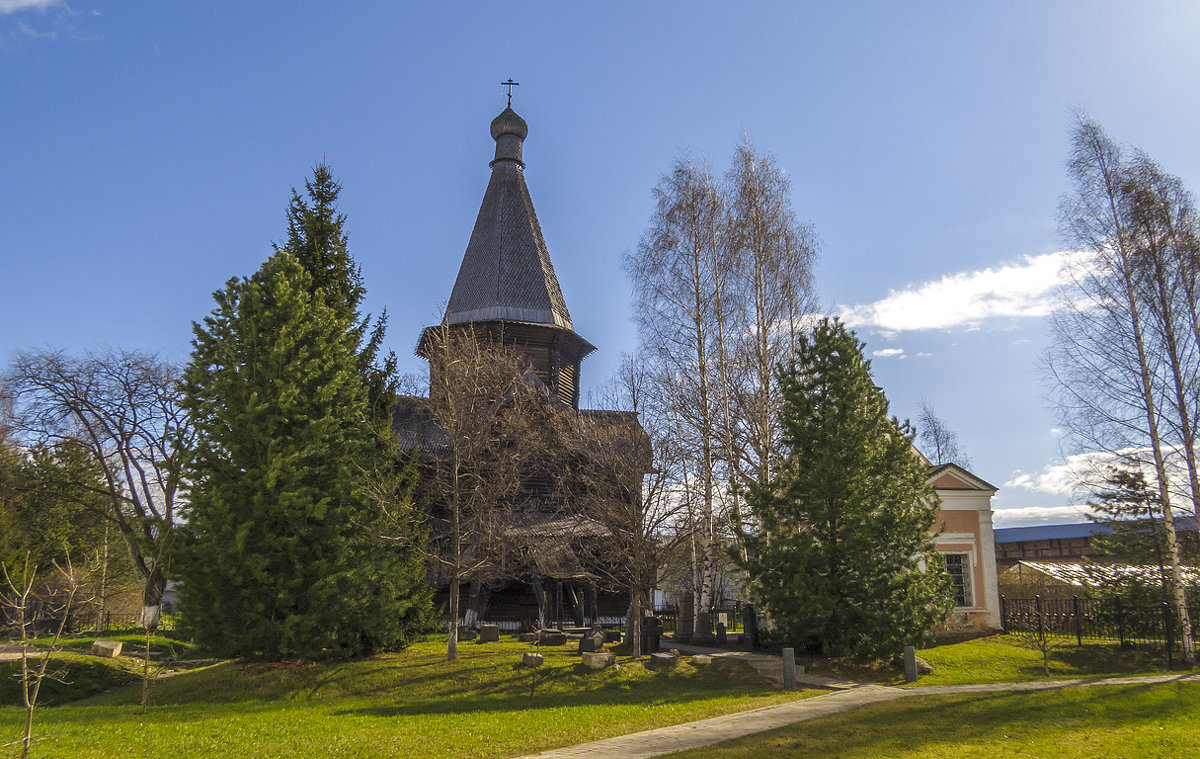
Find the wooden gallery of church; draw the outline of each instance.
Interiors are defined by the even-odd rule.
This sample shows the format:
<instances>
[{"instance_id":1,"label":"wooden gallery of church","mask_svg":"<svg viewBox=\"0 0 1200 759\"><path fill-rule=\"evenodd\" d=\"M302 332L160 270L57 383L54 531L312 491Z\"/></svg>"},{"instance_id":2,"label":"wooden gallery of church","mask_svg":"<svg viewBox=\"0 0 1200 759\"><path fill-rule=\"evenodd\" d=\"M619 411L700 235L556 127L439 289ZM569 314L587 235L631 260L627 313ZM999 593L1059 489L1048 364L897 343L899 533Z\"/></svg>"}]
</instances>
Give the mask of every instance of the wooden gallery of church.
<instances>
[{"instance_id":1,"label":"wooden gallery of church","mask_svg":"<svg viewBox=\"0 0 1200 759\"><path fill-rule=\"evenodd\" d=\"M491 122L491 135L496 144L490 179L440 326L424 330L416 352L427 358L433 336L467 330L483 341L495 341L520 354L532 369L526 381L535 385L556 412L632 429L645 438L634 413L579 409L581 361L596 349L574 330L525 181L523 151L528 124L509 106ZM520 517L510 535L520 546L518 561L507 563L503 572L483 572L461 588L459 609L465 624L474 625L486 620L510 629L570 621L578 625L623 620L629 603L628 592L613 587L613 565L595 567L596 552L584 549L588 541L603 541L605 527L564 509L562 492L549 492L535 475L522 485ZM995 488L955 464L935 466L929 464L929 480L941 498L936 546L945 556L956 587L956 606L945 627L955 630L999 629L999 612L990 504ZM393 430L402 447L418 449L425 463L448 453L448 439L433 420L429 398L402 397L395 408ZM447 608L449 577L432 566L437 608Z\"/></svg>"}]
</instances>

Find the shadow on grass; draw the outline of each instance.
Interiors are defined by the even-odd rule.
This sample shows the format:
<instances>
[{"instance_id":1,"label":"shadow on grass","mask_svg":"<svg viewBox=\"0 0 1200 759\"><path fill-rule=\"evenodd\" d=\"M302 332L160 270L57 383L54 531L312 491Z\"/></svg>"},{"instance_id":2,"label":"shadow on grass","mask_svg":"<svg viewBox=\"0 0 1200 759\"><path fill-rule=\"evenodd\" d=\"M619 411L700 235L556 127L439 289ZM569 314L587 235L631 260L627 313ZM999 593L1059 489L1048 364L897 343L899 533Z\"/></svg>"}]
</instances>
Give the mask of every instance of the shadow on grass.
<instances>
[{"instance_id":1,"label":"shadow on grass","mask_svg":"<svg viewBox=\"0 0 1200 759\"><path fill-rule=\"evenodd\" d=\"M703 757L723 759L769 755L781 758L910 755L950 756L962 754L1004 756L1015 754L1039 755L1038 742L1055 746L1055 755L1103 756L1106 736L1120 734L1127 740L1131 731L1153 731L1146 745L1158 748L1160 739L1182 737L1190 746L1199 723L1200 683L1167 683L1159 684L1063 688L1036 692L917 696L871 706L707 748L673 755L679 759ZM1173 733L1162 731L1163 724L1170 725Z\"/></svg>"},{"instance_id":2,"label":"shadow on grass","mask_svg":"<svg viewBox=\"0 0 1200 759\"><path fill-rule=\"evenodd\" d=\"M335 710L333 714L367 716L384 718L475 713L517 712L582 707L629 706L661 706L694 702L723 697L768 697L771 693L760 691L733 691L699 693L693 690L668 692L645 692L634 684L623 684L619 687L600 690L584 691L569 695L558 692L535 695L531 704L527 693L486 697L461 697L402 702ZM755 708L748 704L747 709Z\"/></svg>"},{"instance_id":3,"label":"shadow on grass","mask_svg":"<svg viewBox=\"0 0 1200 759\"><path fill-rule=\"evenodd\" d=\"M369 713L374 710L390 714L448 713L477 710L499 711L528 708L532 670L517 665L520 649L512 645L450 662L427 653L386 655L370 659L328 664L296 662L231 662L165 679L155 686L154 703L182 708L194 705L273 703L280 706L355 704L345 712ZM581 673L578 658L566 652L554 652L537 672L534 707L620 703L661 703L773 692L755 671L743 662L715 662L702 670L683 663L671 671L651 672L635 661L622 661L619 668L593 673ZM106 694L89 701L97 706L136 704L141 694L134 688Z\"/></svg>"}]
</instances>

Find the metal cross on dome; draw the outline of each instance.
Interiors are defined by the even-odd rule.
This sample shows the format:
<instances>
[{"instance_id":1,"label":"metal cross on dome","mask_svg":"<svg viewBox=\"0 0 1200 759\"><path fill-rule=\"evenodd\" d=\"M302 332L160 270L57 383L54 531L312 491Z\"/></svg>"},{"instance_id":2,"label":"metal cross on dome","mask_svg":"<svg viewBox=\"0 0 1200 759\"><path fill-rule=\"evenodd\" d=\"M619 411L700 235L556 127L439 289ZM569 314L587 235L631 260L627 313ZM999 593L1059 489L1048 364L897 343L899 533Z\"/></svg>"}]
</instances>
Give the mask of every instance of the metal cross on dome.
<instances>
[{"instance_id":1,"label":"metal cross on dome","mask_svg":"<svg viewBox=\"0 0 1200 759\"><path fill-rule=\"evenodd\" d=\"M508 98L508 106L511 107L512 87L517 86L521 83L516 82L510 77L507 81L499 83L503 86L507 86L508 90L507 94Z\"/></svg>"}]
</instances>

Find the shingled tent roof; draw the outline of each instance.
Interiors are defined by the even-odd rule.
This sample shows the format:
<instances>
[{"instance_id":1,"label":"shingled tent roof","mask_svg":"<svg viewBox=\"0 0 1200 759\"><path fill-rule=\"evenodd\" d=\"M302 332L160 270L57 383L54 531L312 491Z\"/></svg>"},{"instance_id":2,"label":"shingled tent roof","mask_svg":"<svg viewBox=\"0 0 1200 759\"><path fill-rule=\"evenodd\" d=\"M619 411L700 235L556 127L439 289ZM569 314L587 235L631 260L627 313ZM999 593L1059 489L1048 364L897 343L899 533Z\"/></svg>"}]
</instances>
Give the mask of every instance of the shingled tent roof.
<instances>
[{"instance_id":1,"label":"shingled tent roof","mask_svg":"<svg viewBox=\"0 0 1200 759\"><path fill-rule=\"evenodd\" d=\"M510 321L549 325L573 331L573 325L558 283L523 174L522 145L528 129L524 120L509 106L491 123L491 133L497 144L491 177L447 307L443 323L454 324L489 321Z\"/></svg>"}]
</instances>

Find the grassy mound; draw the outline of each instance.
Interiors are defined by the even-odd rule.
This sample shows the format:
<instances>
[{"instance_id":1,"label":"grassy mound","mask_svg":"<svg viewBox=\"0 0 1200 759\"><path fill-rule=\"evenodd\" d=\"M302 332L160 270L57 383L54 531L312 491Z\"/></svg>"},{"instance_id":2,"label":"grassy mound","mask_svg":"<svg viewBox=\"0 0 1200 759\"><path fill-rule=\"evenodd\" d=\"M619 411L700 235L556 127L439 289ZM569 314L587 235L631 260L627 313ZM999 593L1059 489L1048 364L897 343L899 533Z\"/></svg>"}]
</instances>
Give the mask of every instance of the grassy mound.
<instances>
[{"instance_id":1,"label":"grassy mound","mask_svg":"<svg viewBox=\"0 0 1200 759\"><path fill-rule=\"evenodd\" d=\"M69 653L60 653L52 656L38 696L38 705L51 706L78 700L134 682L140 677L128 662ZM22 704L19 661L0 662L0 706L13 706ZM31 667L37 667L37 660L30 660Z\"/></svg>"},{"instance_id":2,"label":"grassy mound","mask_svg":"<svg viewBox=\"0 0 1200 759\"><path fill-rule=\"evenodd\" d=\"M94 641L99 640L117 641L123 643L123 656L136 658L144 654L146 643L146 633L132 630L124 632L111 632L104 634L91 633L65 636L60 639L58 645L65 650L85 653L90 651ZM152 654L167 659L188 659L208 656L206 652L191 642L175 635L171 632L164 631L150 635L150 647ZM51 643L51 638L38 638L33 641L34 645L45 646Z\"/></svg>"},{"instance_id":3,"label":"grassy mound","mask_svg":"<svg viewBox=\"0 0 1200 759\"><path fill-rule=\"evenodd\" d=\"M812 694L774 690L746 665L733 661L697 666L685 658L672 670L649 670L640 659L619 658L618 667L596 672L583 672L573 646L542 649L546 664L534 670L519 666L521 654L531 647L513 641L461 645L459 661L445 661L445 639L415 645L405 651L357 661L330 663L232 661L160 679L153 685L149 715L139 715L140 688L126 688L39 712L36 727L41 754L84 758L123 755L146 757L231 756L254 757L332 756L377 757L507 757L777 703ZM21 712L16 708L0 708L0 742L20 736Z\"/></svg>"},{"instance_id":4,"label":"grassy mound","mask_svg":"<svg viewBox=\"0 0 1200 759\"><path fill-rule=\"evenodd\" d=\"M994 635L970 639L947 640L916 652L933 667L933 673L921 677L918 686L1005 682L1020 682L1046 679L1041 652L1035 649L1027 636L1009 635ZM1182 671L1178 656L1170 663L1163 652L1139 649L1122 649L1117 643L1089 642L1077 647L1073 638L1061 640L1049 653L1050 679L1100 677ZM904 685L902 669L890 662L863 663L848 659L824 659L798 656L797 662L805 665L809 673L831 677L893 685Z\"/></svg>"}]
</instances>

